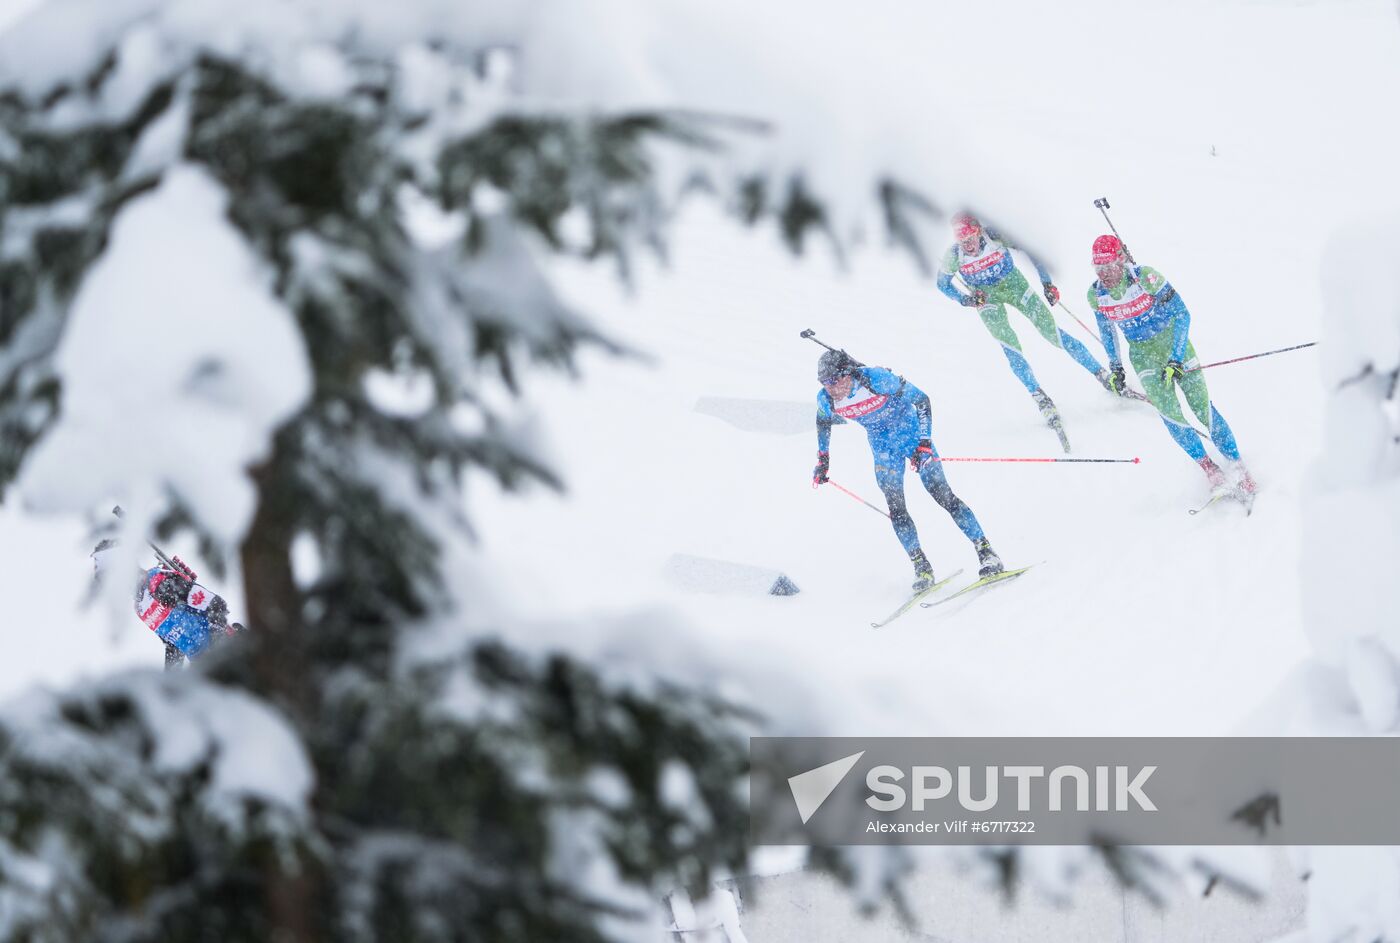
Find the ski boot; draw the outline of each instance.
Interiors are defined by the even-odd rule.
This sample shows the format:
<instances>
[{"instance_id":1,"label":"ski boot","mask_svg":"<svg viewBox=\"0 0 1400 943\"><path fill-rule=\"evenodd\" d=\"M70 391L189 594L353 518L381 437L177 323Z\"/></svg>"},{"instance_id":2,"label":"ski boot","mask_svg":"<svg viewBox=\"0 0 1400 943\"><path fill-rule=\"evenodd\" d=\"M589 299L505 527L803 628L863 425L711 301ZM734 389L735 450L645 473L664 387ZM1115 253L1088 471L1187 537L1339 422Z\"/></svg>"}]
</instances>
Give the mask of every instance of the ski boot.
<instances>
[{"instance_id":1,"label":"ski boot","mask_svg":"<svg viewBox=\"0 0 1400 943\"><path fill-rule=\"evenodd\" d=\"M911 561L914 567L916 580L912 585L914 592L921 592L934 584L935 580L931 565L921 549L917 549L910 554Z\"/></svg>"},{"instance_id":2,"label":"ski boot","mask_svg":"<svg viewBox=\"0 0 1400 943\"><path fill-rule=\"evenodd\" d=\"M1253 504L1257 494L1257 485L1242 461L1232 462L1232 469L1236 474L1236 480L1234 486L1234 495L1246 509L1246 515L1251 514Z\"/></svg>"},{"instance_id":3,"label":"ski boot","mask_svg":"<svg viewBox=\"0 0 1400 943\"><path fill-rule=\"evenodd\" d=\"M979 573L979 578L983 578L1003 572L1004 568L1002 561L992 548L987 538L984 537L974 543L974 547L978 555L980 568Z\"/></svg>"},{"instance_id":4,"label":"ski boot","mask_svg":"<svg viewBox=\"0 0 1400 943\"><path fill-rule=\"evenodd\" d=\"M1242 494L1252 497L1257 493L1257 485L1242 461L1236 461L1233 470L1238 474L1234 488Z\"/></svg>"},{"instance_id":5,"label":"ski boot","mask_svg":"<svg viewBox=\"0 0 1400 943\"><path fill-rule=\"evenodd\" d=\"M1208 455L1197 461L1197 463L1207 477L1213 494L1230 489L1226 477L1223 471Z\"/></svg>"},{"instance_id":6,"label":"ski boot","mask_svg":"<svg viewBox=\"0 0 1400 943\"><path fill-rule=\"evenodd\" d=\"M1046 421L1047 425L1057 434L1064 452L1068 454L1071 450L1058 410L1053 402L1042 390L1038 389L1031 393L1042 416Z\"/></svg>"}]
</instances>

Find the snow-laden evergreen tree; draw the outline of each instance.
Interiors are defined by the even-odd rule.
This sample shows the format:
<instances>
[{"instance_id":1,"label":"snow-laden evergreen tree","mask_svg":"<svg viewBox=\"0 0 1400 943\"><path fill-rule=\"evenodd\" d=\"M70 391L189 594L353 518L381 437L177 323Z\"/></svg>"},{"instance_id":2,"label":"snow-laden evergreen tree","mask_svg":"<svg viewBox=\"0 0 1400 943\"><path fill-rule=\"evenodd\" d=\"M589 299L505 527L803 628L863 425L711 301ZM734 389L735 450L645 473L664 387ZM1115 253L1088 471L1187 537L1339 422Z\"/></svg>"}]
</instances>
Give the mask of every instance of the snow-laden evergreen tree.
<instances>
[{"instance_id":1,"label":"snow-laden evergreen tree","mask_svg":"<svg viewBox=\"0 0 1400 943\"><path fill-rule=\"evenodd\" d=\"M248 632L186 673L128 675L29 700L0 719L0 915L6 940L443 940L540 941L651 938L662 890L704 886L712 867L741 870L746 852L743 779L752 720L737 706L655 675L615 679L597 665L540 650L475 608L462 495L468 474L485 470L507 486L560 482L561 468L513 420L510 399L534 365L570 370L580 344L608 345L556 295L539 259L550 250L616 265L622 278L637 247L662 250L671 201L682 191L708 192L745 221L773 220L793 249L828 227L821 201L792 170L746 166L729 152L765 132L751 122L659 108L619 112L556 104L537 95L527 68L541 8L489 3L53 1L5 39L0 151L0 478L35 505L99 515L116 500L128 508L123 545L132 564L146 534L193 540L226 578L241 577ZM919 252L908 214L932 209L910 190L868 182L893 238ZM556 564L541 538L540 579Z\"/></svg>"},{"instance_id":2,"label":"snow-laden evergreen tree","mask_svg":"<svg viewBox=\"0 0 1400 943\"><path fill-rule=\"evenodd\" d=\"M1311 486L1304 505L1305 548L1301 596L1314 653L1267 703L1267 715L1277 720L1272 734L1294 736L1400 736L1400 622L1397 618L1393 571L1400 554L1400 307L1393 298L1378 299L1362 285L1339 274L1350 247L1361 241L1383 258L1400 258L1400 218L1391 217L1356 222L1333 236L1321 263L1327 300L1322 373L1326 389L1325 441L1311 472ZM1389 847L1317 847L1297 850L1298 871L1308 876L1307 939L1400 940L1400 849Z\"/></svg>"}]
</instances>

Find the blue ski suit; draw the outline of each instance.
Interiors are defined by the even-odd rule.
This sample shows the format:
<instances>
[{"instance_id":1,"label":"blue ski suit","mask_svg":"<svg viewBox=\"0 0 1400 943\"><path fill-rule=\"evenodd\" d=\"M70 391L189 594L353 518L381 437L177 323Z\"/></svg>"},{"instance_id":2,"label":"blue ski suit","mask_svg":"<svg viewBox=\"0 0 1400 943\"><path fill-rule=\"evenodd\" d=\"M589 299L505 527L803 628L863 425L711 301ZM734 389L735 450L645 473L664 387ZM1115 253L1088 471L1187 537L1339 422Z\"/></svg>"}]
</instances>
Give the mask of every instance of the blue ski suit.
<instances>
[{"instance_id":1,"label":"blue ski suit","mask_svg":"<svg viewBox=\"0 0 1400 943\"><path fill-rule=\"evenodd\" d=\"M829 453L831 426L851 419L865 428L872 452L877 482L887 502L895 533L906 552L911 555L920 549L915 525L907 510L904 489L904 473L921 440L931 440L931 409L928 395L903 378L882 367L860 367L852 370L851 394L835 403L824 387L817 396L818 452ZM934 499L949 513L967 538L975 543L983 538L983 531L973 512L951 489L935 451L918 471L921 482Z\"/></svg>"}]
</instances>

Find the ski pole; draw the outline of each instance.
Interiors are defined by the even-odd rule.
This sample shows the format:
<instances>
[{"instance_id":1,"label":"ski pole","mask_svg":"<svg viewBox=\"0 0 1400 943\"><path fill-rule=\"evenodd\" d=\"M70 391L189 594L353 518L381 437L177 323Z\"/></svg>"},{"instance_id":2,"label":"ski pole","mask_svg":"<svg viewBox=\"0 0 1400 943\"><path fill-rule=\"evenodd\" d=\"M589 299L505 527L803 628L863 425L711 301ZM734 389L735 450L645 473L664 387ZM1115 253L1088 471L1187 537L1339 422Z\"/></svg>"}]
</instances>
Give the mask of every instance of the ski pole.
<instances>
[{"instance_id":1,"label":"ski pole","mask_svg":"<svg viewBox=\"0 0 1400 943\"><path fill-rule=\"evenodd\" d=\"M1138 457L1128 458L1077 458L1055 457L953 457L937 456L929 460L939 462L981 462L1004 463L1117 463L1140 464L1142 460Z\"/></svg>"},{"instance_id":2,"label":"ski pole","mask_svg":"<svg viewBox=\"0 0 1400 943\"><path fill-rule=\"evenodd\" d=\"M799 336L804 339L809 339L823 347L829 351L841 353L850 359L851 364L855 366L862 367L866 365L852 357L843 349L839 350L834 348L817 338L814 331L810 329L806 329L801 331Z\"/></svg>"},{"instance_id":3,"label":"ski pole","mask_svg":"<svg viewBox=\"0 0 1400 943\"><path fill-rule=\"evenodd\" d=\"M1108 223L1114 234L1119 240L1128 261L1133 264L1136 264L1132 254L1126 243L1116 229L1107 212L1110 207L1109 200L1105 197L1094 199L1094 205L1099 208Z\"/></svg>"},{"instance_id":4,"label":"ski pole","mask_svg":"<svg viewBox=\"0 0 1400 943\"><path fill-rule=\"evenodd\" d=\"M165 567L173 571L185 574L192 581L197 581L197 574L190 567L177 557L172 557L164 553L161 549L148 539L146 543ZM112 513L119 518L124 518L124 510L118 505L113 508Z\"/></svg>"},{"instance_id":5,"label":"ski pole","mask_svg":"<svg viewBox=\"0 0 1400 943\"><path fill-rule=\"evenodd\" d=\"M1088 333L1093 337L1102 345L1102 339L1097 331L1096 331L1079 318L1060 300L1056 304L1067 313Z\"/></svg>"},{"instance_id":6,"label":"ski pole","mask_svg":"<svg viewBox=\"0 0 1400 943\"><path fill-rule=\"evenodd\" d=\"M1185 372L1190 373L1208 368L1251 360L1282 353L1316 346L1319 342L1306 343L1283 348L1196 366Z\"/></svg>"},{"instance_id":7,"label":"ski pole","mask_svg":"<svg viewBox=\"0 0 1400 943\"><path fill-rule=\"evenodd\" d=\"M811 340L829 351L841 353L850 359L851 365L864 367L866 365L850 356L844 349L838 349L830 346L815 336L815 332L809 328L800 332L800 337Z\"/></svg>"},{"instance_id":8,"label":"ski pole","mask_svg":"<svg viewBox=\"0 0 1400 943\"><path fill-rule=\"evenodd\" d=\"M835 351L836 349L825 343L815 336L815 332L811 329L806 329L801 332L799 336L804 339L808 339L831 351Z\"/></svg>"},{"instance_id":9,"label":"ski pole","mask_svg":"<svg viewBox=\"0 0 1400 943\"><path fill-rule=\"evenodd\" d=\"M867 501L858 495L834 481L828 478L825 483L830 484L840 491L887 518L890 518L890 514L886 511ZM815 481L813 487L815 488L820 484Z\"/></svg>"}]
</instances>

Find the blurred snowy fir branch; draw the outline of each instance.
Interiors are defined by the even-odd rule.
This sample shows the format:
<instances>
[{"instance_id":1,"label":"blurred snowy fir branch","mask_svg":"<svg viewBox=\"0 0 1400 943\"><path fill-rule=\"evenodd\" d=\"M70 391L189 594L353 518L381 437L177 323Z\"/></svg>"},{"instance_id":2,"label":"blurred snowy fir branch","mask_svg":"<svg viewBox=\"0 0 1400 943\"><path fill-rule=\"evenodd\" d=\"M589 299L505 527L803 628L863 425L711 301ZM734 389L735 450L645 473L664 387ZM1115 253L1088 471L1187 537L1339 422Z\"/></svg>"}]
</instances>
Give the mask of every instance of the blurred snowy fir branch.
<instances>
[{"instance_id":1,"label":"blurred snowy fir branch","mask_svg":"<svg viewBox=\"0 0 1400 943\"><path fill-rule=\"evenodd\" d=\"M440 565L452 546L472 537L462 511L463 474L484 468L507 487L560 478L483 388L495 382L516 393L529 362L570 370L579 344L611 345L557 297L537 259L541 249L612 262L625 279L637 246L664 253L664 236L679 195L705 189L749 225L771 220L794 251L814 232L838 238L799 174L730 167L730 145L766 129L743 119L669 110L596 113L534 106L487 74L488 51L425 40L390 55L352 42L312 43L314 81L291 82L275 47L231 57L181 33L118 17L84 68L11 86L0 99L0 481L13 483L39 445L81 415L58 358L86 279L113 247L122 214L176 192L189 201L214 192L303 342L307 377L251 469L256 498L239 542L229 541L229 511L198 500L180 485L221 460L163 423L162 402L129 417L133 441L148 436L190 470L155 482L154 530L193 532L217 567L239 560L252 632L188 674L119 676L75 692L36 696L0 721L0 908L7 940L600 940L652 934L661 891L706 885L714 868L742 873L746 855L743 779L755 717L679 683L617 683L565 655L531 654L463 632L458 655L415 663L399 650L411 624L452 619L457 600ZM237 409L244 392L219 383L238 364L161 362L165 338L207 327L199 310L149 312L152 367L175 374L170 395ZM424 380L432 395L409 411L383 409L366 388L372 374ZM314 580L294 577L292 544L310 538L319 565ZM432 215L454 234L429 246L414 233L413 213ZM888 198L890 231L909 245Z\"/></svg>"}]
</instances>

